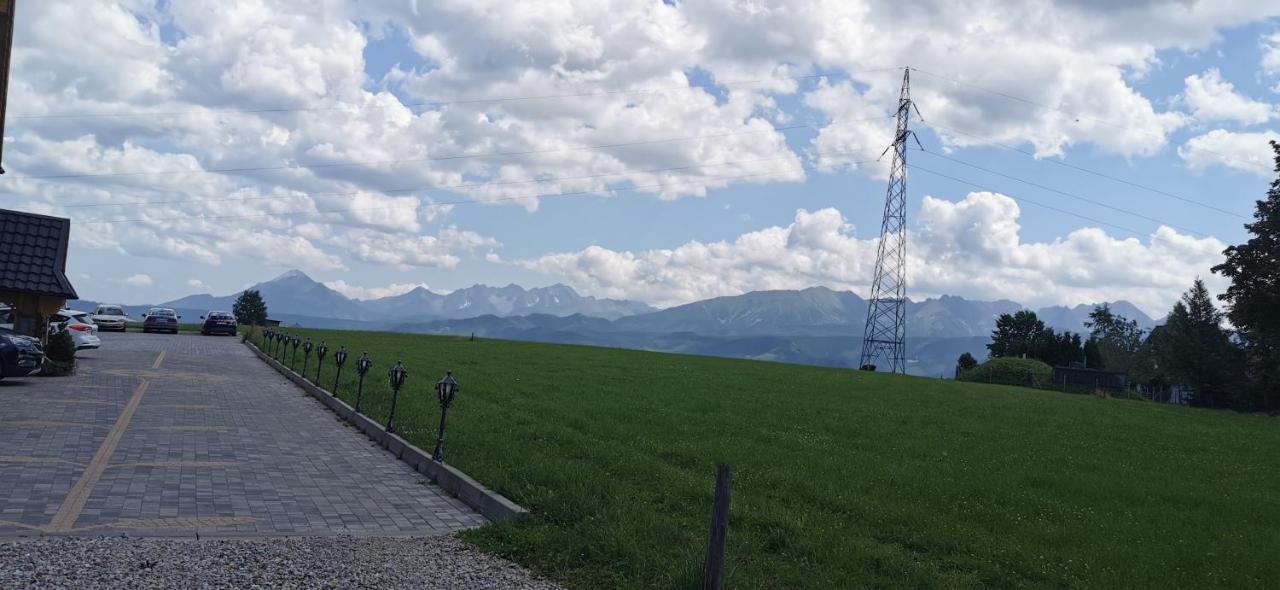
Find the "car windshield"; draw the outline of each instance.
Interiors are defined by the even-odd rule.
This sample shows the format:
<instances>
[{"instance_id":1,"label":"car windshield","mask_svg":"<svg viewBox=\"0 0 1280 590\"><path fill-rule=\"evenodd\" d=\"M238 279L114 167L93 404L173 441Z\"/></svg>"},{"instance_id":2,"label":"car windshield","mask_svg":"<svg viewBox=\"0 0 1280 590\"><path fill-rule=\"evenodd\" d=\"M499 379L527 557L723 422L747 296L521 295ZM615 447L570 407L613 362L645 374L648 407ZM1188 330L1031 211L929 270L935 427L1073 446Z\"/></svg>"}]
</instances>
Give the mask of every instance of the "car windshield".
<instances>
[{"instance_id":1,"label":"car windshield","mask_svg":"<svg viewBox=\"0 0 1280 590\"><path fill-rule=\"evenodd\" d=\"M69 315L72 321L87 324L93 324L92 318L86 313L74 313Z\"/></svg>"},{"instance_id":2,"label":"car windshield","mask_svg":"<svg viewBox=\"0 0 1280 590\"><path fill-rule=\"evenodd\" d=\"M148 313L151 315L165 317L171 317L175 315L175 312L171 309L153 309Z\"/></svg>"},{"instance_id":3,"label":"car windshield","mask_svg":"<svg viewBox=\"0 0 1280 590\"><path fill-rule=\"evenodd\" d=\"M124 315L123 310L119 307L100 307L96 313L97 315L118 316Z\"/></svg>"}]
</instances>

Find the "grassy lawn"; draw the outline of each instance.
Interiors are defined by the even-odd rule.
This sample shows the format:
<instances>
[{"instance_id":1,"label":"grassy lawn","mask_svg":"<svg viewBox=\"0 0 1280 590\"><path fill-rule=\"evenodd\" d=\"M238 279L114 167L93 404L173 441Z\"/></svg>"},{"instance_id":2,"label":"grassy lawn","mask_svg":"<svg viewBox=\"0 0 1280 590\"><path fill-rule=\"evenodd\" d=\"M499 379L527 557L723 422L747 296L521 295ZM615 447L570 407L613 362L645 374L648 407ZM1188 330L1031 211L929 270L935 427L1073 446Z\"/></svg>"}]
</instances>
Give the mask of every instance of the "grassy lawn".
<instances>
[{"instance_id":1,"label":"grassy lawn","mask_svg":"<svg viewBox=\"0 0 1280 590\"><path fill-rule=\"evenodd\" d=\"M1006 387L798 366L596 348L399 334L298 330L299 334L351 349L340 394L353 403L356 358L366 349L377 363L365 386L365 413L384 420L390 404L385 371L398 358L411 371L397 416L401 434L423 449L432 449L439 410L430 386L450 368L464 387L449 414L447 460L532 511L533 518L465 533L467 539L574 587L693 588L705 543L717 461L735 467L728 552L728 588L941 587L1264 587L1280 581L1280 419ZM333 384L332 352L325 364L321 385Z\"/></svg>"}]
</instances>

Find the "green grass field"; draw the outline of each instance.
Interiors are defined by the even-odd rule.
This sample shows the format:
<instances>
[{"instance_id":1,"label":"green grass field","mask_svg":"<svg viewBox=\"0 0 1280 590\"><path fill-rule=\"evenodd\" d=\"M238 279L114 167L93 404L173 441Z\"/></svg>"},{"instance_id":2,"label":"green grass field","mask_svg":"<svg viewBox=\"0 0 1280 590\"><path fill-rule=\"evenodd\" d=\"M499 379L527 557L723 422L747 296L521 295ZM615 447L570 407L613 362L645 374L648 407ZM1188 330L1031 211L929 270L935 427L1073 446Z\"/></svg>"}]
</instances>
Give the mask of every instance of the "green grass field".
<instances>
[{"instance_id":1,"label":"green grass field","mask_svg":"<svg viewBox=\"0 0 1280 590\"><path fill-rule=\"evenodd\" d=\"M716 462L730 463L735 470L729 539L727 588L946 587L1274 587L1280 576L1280 419L1015 388L788 365L596 348L397 334L299 330L299 334L351 349L340 396L354 402L356 356L366 349L377 362L365 389L365 413L384 420L389 407L386 369L402 359L411 373L397 416L402 435L423 449L432 449L439 410L430 386L450 368L464 387L449 415L446 460L532 511L529 520L467 532L466 539L576 588L664 588L696 586L708 526ZM328 389L333 383L332 352L319 382Z\"/></svg>"}]
</instances>

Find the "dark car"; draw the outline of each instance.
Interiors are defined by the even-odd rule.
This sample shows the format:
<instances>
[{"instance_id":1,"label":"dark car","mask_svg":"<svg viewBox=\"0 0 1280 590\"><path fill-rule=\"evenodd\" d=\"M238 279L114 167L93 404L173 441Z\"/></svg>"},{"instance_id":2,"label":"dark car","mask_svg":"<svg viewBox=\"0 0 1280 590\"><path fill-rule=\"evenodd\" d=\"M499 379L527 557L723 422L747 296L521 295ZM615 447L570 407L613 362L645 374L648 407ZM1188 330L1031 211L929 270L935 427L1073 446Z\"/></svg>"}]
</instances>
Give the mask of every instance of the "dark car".
<instances>
[{"instance_id":1,"label":"dark car","mask_svg":"<svg viewBox=\"0 0 1280 590\"><path fill-rule=\"evenodd\" d=\"M235 316L232 313L223 311L210 311L204 316L200 316L203 322L200 333L206 335L215 334L237 335L237 324Z\"/></svg>"},{"instance_id":2,"label":"dark car","mask_svg":"<svg viewBox=\"0 0 1280 590\"><path fill-rule=\"evenodd\" d=\"M38 373L43 354L39 341L31 337L20 335L8 329L0 328L0 378L26 376Z\"/></svg>"},{"instance_id":3,"label":"dark car","mask_svg":"<svg viewBox=\"0 0 1280 590\"><path fill-rule=\"evenodd\" d=\"M152 308L145 314L143 314L143 333L156 332L168 332L174 334L178 334L178 320L182 317L177 315L174 309L167 308Z\"/></svg>"}]
</instances>

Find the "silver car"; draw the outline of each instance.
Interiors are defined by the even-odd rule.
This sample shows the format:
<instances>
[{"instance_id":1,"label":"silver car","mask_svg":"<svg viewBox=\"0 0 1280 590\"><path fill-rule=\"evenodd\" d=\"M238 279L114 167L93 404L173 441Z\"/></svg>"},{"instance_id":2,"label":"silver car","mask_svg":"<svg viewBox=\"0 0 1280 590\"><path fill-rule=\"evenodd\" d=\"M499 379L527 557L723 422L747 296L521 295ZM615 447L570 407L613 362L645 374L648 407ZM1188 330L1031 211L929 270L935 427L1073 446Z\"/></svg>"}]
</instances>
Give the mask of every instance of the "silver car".
<instances>
[{"instance_id":1,"label":"silver car","mask_svg":"<svg viewBox=\"0 0 1280 590\"><path fill-rule=\"evenodd\" d=\"M121 305L101 304L96 309L91 315L93 323L102 331L116 331L125 332L128 319L128 314Z\"/></svg>"}]
</instances>

